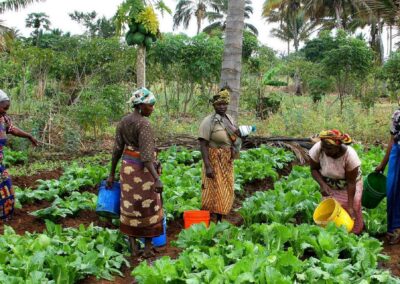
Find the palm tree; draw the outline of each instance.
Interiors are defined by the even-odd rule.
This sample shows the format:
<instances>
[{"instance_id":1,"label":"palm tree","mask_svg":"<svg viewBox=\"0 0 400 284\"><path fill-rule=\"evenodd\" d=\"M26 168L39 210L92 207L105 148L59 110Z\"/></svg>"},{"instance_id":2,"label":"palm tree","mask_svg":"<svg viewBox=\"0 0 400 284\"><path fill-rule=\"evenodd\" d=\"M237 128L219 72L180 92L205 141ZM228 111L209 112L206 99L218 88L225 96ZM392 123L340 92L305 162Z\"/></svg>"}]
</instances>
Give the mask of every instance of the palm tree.
<instances>
[{"instance_id":1,"label":"palm tree","mask_svg":"<svg viewBox=\"0 0 400 284\"><path fill-rule=\"evenodd\" d=\"M202 30L203 32L210 33L216 29L225 31L226 26L226 19L228 11L228 0L213 0L211 6L214 11L210 11L206 12L206 16L210 24ZM244 13L245 19L249 19L253 13L252 2L251 0L245 0L245 9ZM253 25L245 22L244 28L248 30L257 36L258 32L257 28Z\"/></svg>"},{"instance_id":2,"label":"palm tree","mask_svg":"<svg viewBox=\"0 0 400 284\"><path fill-rule=\"evenodd\" d=\"M360 10L364 5L364 0L305 0L305 8L309 16L318 20L324 20L326 29L330 29L335 28L348 30L351 25L351 21L356 18Z\"/></svg>"},{"instance_id":3,"label":"palm tree","mask_svg":"<svg viewBox=\"0 0 400 284\"><path fill-rule=\"evenodd\" d=\"M383 25L386 24L389 28L389 45L388 43L389 53L392 49L392 41L393 37L392 32L392 27L397 25L399 25L400 15L400 2L391 0L364 0L363 2L365 3L364 10L367 11L363 13L364 17L363 18L371 27L370 35L371 37L370 43L372 48L375 50L379 47L379 51L382 51L381 56L381 61L383 61L383 45L381 36L382 36Z\"/></svg>"},{"instance_id":4,"label":"palm tree","mask_svg":"<svg viewBox=\"0 0 400 284\"><path fill-rule=\"evenodd\" d=\"M40 38L43 32L42 28L46 30L50 30L50 24L49 16L44 13L40 12L41 13L30 13L26 19L26 27L35 29L32 33L32 36L35 36L36 40L36 46L39 46Z\"/></svg>"},{"instance_id":5,"label":"palm tree","mask_svg":"<svg viewBox=\"0 0 400 284\"><path fill-rule=\"evenodd\" d=\"M0 14L1 14L8 10L18 10L25 7L30 4L36 2L45 1L43 0L4 0L0 2Z\"/></svg>"},{"instance_id":6,"label":"palm tree","mask_svg":"<svg viewBox=\"0 0 400 284\"><path fill-rule=\"evenodd\" d=\"M207 11L211 4L211 0L180 0L177 4L175 9L175 13L173 17L173 29L175 29L182 24L185 29L187 29L193 16L195 16L197 24L197 35L201 31L202 23L206 17Z\"/></svg>"},{"instance_id":7,"label":"palm tree","mask_svg":"<svg viewBox=\"0 0 400 284\"><path fill-rule=\"evenodd\" d=\"M240 84L242 64L242 43L244 24L244 20L245 0L229 0L228 7L228 12L226 24L224 50L221 74L221 78L220 87L228 87L231 91L231 102L229 106L229 112L237 122L238 115L240 92Z\"/></svg>"},{"instance_id":8,"label":"palm tree","mask_svg":"<svg viewBox=\"0 0 400 284\"><path fill-rule=\"evenodd\" d=\"M299 48L300 41L298 23L299 25L298 16L302 14L303 23L305 19L303 14L300 0L267 0L264 2L262 16L267 19L268 22L279 22L281 23L286 22L286 27L292 32L286 37L293 39L295 50L297 52ZM302 95L301 81L300 80L299 72L295 72L294 78L295 82L296 95Z\"/></svg>"},{"instance_id":9,"label":"palm tree","mask_svg":"<svg viewBox=\"0 0 400 284\"><path fill-rule=\"evenodd\" d=\"M271 31L271 35L282 40L288 42L288 55L290 52L290 43L292 40L296 43L295 46L297 52L300 43L310 38L311 34L316 31L318 26L317 22L307 19L304 9L299 9L299 10L296 16L295 21L284 20L280 21L280 25L279 28L273 28ZM295 31L294 29L298 29Z\"/></svg>"}]
</instances>

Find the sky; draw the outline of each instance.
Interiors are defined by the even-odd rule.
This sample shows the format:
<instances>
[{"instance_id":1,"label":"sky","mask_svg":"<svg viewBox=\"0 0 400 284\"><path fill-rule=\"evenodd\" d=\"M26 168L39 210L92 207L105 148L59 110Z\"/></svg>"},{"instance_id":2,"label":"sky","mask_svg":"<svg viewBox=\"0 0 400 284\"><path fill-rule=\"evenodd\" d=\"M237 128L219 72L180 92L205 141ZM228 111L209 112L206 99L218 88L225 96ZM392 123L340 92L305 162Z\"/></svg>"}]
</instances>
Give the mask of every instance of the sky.
<instances>
[{"instance_id":1,"label":"sky","mask_svg":"<svg viewBox=\"0 0 400 284\"><path fill-rule=\"evenodd\" d=\"M6 26L17 28L22 35L27 36L32 30L25 27L25 20L28 14L34 12L43 12L50 16L51 28L58 28L66 32L68 31L74 34L81 34L84 30L82 26L71 20L68 14L76 10L82 12L90 12L95 10L99 16L105 16L108 18L112 17L123 0L46 0L42 2L34 3L23 9L17 12L6 12L0 16L0 20L3 20ZM282 55L287 52L287 44L275 38L271 37L270 30L274 27L261 18L263 0L252 0L254 12L252 17L247 21L257 27L259 33L259 40L264 44L272 48ZM159 14L160 26L161 32L172 32L177 33L184 32L191 36L196 35L196 20L193 18L187 31L181 27L173 32L172 27L172 15L165 14L163 17ZM174 11L177 0L165 0L164 2ZM382 36L386 54L386 39L387 35L385 28ZM368 35L368 30L364 30L363 33ZM207 23L202 24L205 27Z\"/></svg>"},{"instance_id":2,"label":"sky","mask_svg":"<svg viewBox=\"0 0 400 284\"><path fill-rule=\"evenodd\" d=\"M50 16L51 28L58 28L66 32L68 31L74 34L79 34L84 31L83 27L70 19L69 14L76 10L83 12L90 12L94 10L101 16L112 17L115 13L119 5L124 0L46 0L42 2L32 4L27 7L16 12L6 12L0 16L6 26L17 28L22 35L27 36L32 30L25 27L25 20L28 14L35 12L43 12ZM287 44L270 36L271 24L266 23L261 17L262 7L263 0L253 0L253 6L254 12L252 18L247 21L256 26L259 32L259 40L270 47L279 52L286 52L287 48ZM191 36L196 35L196 20L193 18L187 31L182 28L172 31L172 16L165 13L164 17L159 16L161 32L173 32L175 33L184 32ZM165 0L165 3L174 11L177 1L175 0Z\"/></svg>"}]
</instances>

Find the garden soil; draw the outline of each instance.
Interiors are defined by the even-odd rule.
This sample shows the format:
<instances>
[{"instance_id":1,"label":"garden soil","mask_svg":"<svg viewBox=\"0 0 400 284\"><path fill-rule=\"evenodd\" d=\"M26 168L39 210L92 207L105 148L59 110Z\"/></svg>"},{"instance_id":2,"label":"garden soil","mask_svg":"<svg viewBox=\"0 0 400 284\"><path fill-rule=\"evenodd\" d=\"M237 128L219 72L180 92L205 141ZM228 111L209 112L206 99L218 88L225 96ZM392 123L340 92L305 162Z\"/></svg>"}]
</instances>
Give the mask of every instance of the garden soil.
<instances>
[{"instance_id":1,"label":"garden soil","mask_svg":"<svg viewBox=\"0 0 400 284\"><path fill-rule=\"evenodd\" d=\"M29 215L30 212L50 206L50 202L45 201L41 201L30 204L24 205L22 209L15 209L14 217L11 221L5 224L10 226L19 234L24 234L26 231L31 232L41 232L45 229L45 225L44 221ZM256 180L244 186L244 193L236 197L233 209L230 214L226 216L225 220L237 226L242 224L243 220L236 210L240 207L244 199L258 191L264 191L273 188L273 180L270 178L260 180ZM158 249L158 252L155 257L145 260L150 264L160 257L167 256L174 259L179 256L180 250L172 245L172 243L183 229L183 220L179 219L168 223L167 236L167 245ZM94 211L86 210L75 216L62 219L57 222L64 227L77 227L81 224L87 226L92 223L96 226L111 228L116 229L117 227L107 220L100 220ZM89 277L80 281L79 284L98 283L105 284L111 283L126 284L137 283L130 274L133 268L137 266L144 259L129 257L130 268L124 266L122 269L123 277L116 276L114 281L110 281ZM58 179L62 174L62 169L58 169L51 171L39 172L38 174L30 176L25 176L13 177L13 184L22 187L29 187L33 188L37 187L36 180L41 179ZM390 269L393 275L400 276L400 244L392 246L385 243L383 252L390 256L390 261L380 264L384 268ZM287 167L278 171L280 176L286 176L291 172L292 164ZM87 188L83 190L97 194L97 188ZM0 233L4 232L4 223L0 224Z\"/></svg>"}]
</instances>

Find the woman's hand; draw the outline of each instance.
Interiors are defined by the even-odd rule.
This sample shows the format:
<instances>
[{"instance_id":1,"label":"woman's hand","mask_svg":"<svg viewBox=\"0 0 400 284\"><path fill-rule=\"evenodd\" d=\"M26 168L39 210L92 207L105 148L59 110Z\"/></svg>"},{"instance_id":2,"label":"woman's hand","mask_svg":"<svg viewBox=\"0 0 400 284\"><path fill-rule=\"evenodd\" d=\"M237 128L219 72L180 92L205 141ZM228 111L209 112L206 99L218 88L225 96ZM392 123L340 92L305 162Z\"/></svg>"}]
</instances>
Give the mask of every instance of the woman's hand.
<instances>
[{"instance_id":1,"label":"woman's hand","mask_svg":"<svg viewBox=\"0 0 400 284\"><path fill-rule=\"evenodd\" d=\"M321 187L321 192L323 196L331 196L332 190L329 185L325 184Z\"/></svg>"},{"instance_id":2,"label":"woman's hand","mask_svg":"<svg viewBox=\"0 0 400 284\"><path fill-rule=\"evenodd\" d=\"M32 136L28 137L28 138L33 146L36 147L38 146L38 141Z\"/></svg>"},{"instance_id":3,"label":"woman's hand","mask_svg":"<svg viewBox=\"0 0 400 284\"><path fill-rule=\"evenodd\" d=\"M107 178L106 183L106 187L107 189L111 189L115 179L114 175L111 175Z\"/></svg>"},{"instance_id":4,"label":"woman's hand","mask_svg":"<svg viewBox=\"0 0 400 284\"><path fill-rule=\"evenodd\" d=\"M155 181L154 187L155 185L155 191L156 193L160 193L160 195L163 191L163 185L160 179L161 178L157 178Z\"/></svg>"},{"instance_id":5,"label":"woman's hand","mask_svg":"<svg viewBox=\"0 0 400 284\"><path fill-rule=\"evenodd\" d=\"M356 219L355 211L353 207L349 208L348 212L351 218L354 220Z\"/></svg>"},{"instance_id":6,"label":"woman's hand","mask_svg":"<svg viewBox=\"0 0 400 284\"><path fill-rule=\"evenodd\" d=\"M212 178L212 180L215 176L214 172L212 168L213 167L208 166L207 168L206 166L206 177L208 178Z\"/></svg>"}]
</instances>

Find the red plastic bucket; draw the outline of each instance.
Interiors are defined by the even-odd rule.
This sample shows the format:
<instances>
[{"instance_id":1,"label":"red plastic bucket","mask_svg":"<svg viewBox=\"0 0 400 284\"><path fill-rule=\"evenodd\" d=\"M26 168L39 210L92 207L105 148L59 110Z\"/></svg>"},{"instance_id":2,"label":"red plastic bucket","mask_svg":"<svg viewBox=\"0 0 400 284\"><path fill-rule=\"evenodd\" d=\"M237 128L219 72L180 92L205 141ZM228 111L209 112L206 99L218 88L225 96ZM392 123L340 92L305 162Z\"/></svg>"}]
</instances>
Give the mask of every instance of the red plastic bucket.
<instances>
[{"instance_id":1,"label":"red plastic bucket","mask_svg":"<svg viewBox=\"0 0 400 284\"><path fill-rule=\"evenodd\" d=\"M188 210L190 211L185 211L183 215L184 223L184 227L185 229L189 228L192 224L197 224L203 222L205 223L206 227L210 226L209 225L210 219L210 212L205 210Z\"/></svg>"}]
</instances>

